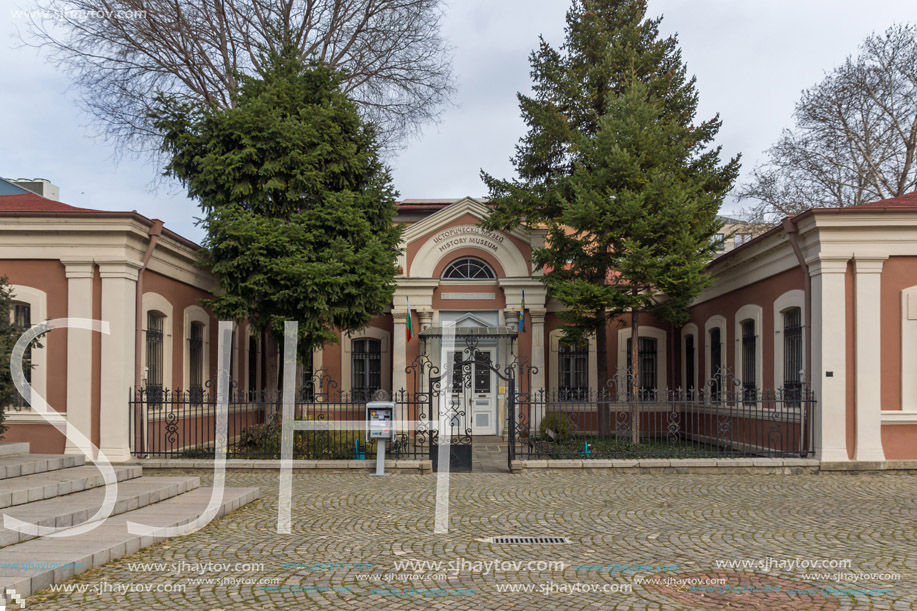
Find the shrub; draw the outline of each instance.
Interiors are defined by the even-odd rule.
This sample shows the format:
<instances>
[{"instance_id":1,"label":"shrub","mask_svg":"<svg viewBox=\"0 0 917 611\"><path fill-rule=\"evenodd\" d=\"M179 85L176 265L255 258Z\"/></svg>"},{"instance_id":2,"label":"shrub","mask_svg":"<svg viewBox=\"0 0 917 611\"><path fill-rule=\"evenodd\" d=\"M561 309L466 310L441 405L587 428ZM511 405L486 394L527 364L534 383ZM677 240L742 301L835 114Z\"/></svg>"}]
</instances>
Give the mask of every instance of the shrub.
<instances>
[{"instance_id":1,"label":"shrub","mask_svg":"<svg viewBox=\"0 0 917 611\"><path fill-rule=\"evenodd\" d=\"M566 414L562 412L548 412L542 419L539 426L539 430L544 437L547 429L551 429L557 436L557 441L562 442L568 438L570 431L570 421Z\"/></svg>"}]
</instances>

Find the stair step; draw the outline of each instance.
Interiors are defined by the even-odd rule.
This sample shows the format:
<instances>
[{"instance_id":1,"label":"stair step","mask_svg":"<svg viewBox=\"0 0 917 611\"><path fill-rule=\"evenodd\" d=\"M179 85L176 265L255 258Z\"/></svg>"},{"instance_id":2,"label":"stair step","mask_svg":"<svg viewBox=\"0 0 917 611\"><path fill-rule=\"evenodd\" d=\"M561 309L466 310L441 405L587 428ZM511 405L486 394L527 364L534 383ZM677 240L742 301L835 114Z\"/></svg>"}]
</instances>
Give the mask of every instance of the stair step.
<instances>
[{"instance_id":1,"label":"stair step","mask_svg":"<svg viewBox=\"0 0 917 611\"><path fill-rule=\"evenodd\" d=\"M67 527L87 521L102 504L106 492L103 486L67 495L8 508L0 513L42 526ZM174 497L200 487L200 477L143 477L119 482L117 499L112 515L117 515ZM36 538L32 535L3 528L0 517L0 548Z\"/></svg>"},{"instance_id":2,"label":"stair step","mask_svg":"<svg viewBox=\"0 0 917 611\"><path fill-rule=\"evenodd\" d=\"M52 498L98 487L104 485L104 477L97 467L90 465L69 468L0 480L0 509ZM115 465L113 468L118 482L139 478L142 474L142 468L138 465Z\"/></svg>"},{"instance_id":3,"label":"stair step","mask_svg":"<svg viewBox=\"0 0 917 611\"><path fill-rule=\"evenodd\" d=\"M30 442L0 442L0 456L16 455L23 454L29 454L30 450Z\"/></svg>"},{"instance_id":4,"label":"stair step","mask_svg":"<svg viewBox=\"0 0 917 611\"><path fill-rule=\"evenodd\" d=\"M85 457L81 455L57 455L25 454L23 455L10 455L0 456L0 480L80 466L85 465Z\"/></svg>"},{"instance_id":5,"label":"stair step","mask_svg":"<svg viewBox=\"0 0 917 611\"><path fill-rule=\"evenodd\" d=\"M211 488L199 488L170 499L112 517L96 529L70 537L38 538L8 547L0 551L0 586L25 597L70 578L74 575L99 566L165 539L161 536L142 536L128 533L126 523L130 521L162 527L173 527L189 523L199 517L206 509L212 492ZM226 488L215 519L252 501L260 496L258 488ZM18 564L27 568L12 568ZM36 563L47 566L34 567Z\"/></svg>"}]
</instances>

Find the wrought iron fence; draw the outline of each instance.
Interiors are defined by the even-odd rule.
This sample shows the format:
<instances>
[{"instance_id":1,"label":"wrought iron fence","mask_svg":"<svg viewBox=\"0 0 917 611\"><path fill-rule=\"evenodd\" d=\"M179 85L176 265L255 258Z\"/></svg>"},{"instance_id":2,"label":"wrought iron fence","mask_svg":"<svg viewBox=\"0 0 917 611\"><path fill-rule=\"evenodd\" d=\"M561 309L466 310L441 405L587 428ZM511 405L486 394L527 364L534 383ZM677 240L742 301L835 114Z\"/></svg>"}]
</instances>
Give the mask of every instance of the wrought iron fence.
<instances>
[{"instance_id":1,"label":"wrought iron fence","mask_svg":"<svg viewBox=\"0 0 917 611\"><path fill-rule=\"evenodd\" d=\"M146 388L130 393L130 441L132 454L139 457L178 458L208 458L214 455L217 397L215 380L209 380L191 390ZM365 405L368 399L389 399L383 390L372 398L361 392L353 393L340 391L336 382L320 371L296 391L294 413L295 420L311 420L317 423L317 430L294 431L293 459L371 459L375 457L375 443L365 441ZM280 457L282 426L281 392L242 389L232 381L228 395L227 458L274 459ZM393 457L418 458L428 456L428 434L413 429L401 433L386 453ZM427 398L400 391L393 399L404 412L423 415Z\"/></svg>"},{"instance_id":2,"label":"wrought iron fence","mask_svg":"<svg viewBox=\"0 0 917 611\"><path fill-rule=\"evenodd\" d=\"M813 391L799 384L776 390L753 389L725 374L719 374L702 389L664 391L640 389L633 400L630 376L623 374L612 379L606 389L573 394L543 392L517 393L512 419L516 423L510 450L510 459L611 458L684 458L758 456L809 456L814 452L812 419L815 403Z\"/></svg>"}]
</instances>

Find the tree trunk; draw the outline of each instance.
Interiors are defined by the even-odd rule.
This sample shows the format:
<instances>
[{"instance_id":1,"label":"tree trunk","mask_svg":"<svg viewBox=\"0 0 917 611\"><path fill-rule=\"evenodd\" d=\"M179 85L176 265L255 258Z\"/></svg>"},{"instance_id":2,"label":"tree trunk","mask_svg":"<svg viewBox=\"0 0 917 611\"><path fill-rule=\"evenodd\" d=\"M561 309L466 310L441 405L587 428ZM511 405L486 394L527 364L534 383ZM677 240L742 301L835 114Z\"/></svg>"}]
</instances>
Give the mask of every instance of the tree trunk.
<instances>
[{"instance_id":1,"label":"tree trunk","mask_svg":"<svg viewBox=\"0 0 917 611\"><path fill-rule=\"evenodd\" d=\"M596 333L596 350L597 386L595 396L599 403L598 416L599 435L611 435L611 411L610 398L605 396L603 391L607 389L608 376L607 357L607 339L605 325L605 312L603 311L596 316L602 320Z\"/></svg>"},{"instance_id":2,"label":"tree trunk","mask_svg":"<svg viewBox=\"0 0 917 611\"><path fill-rule=\"evenodd\" d=\"M639 403L640 399L639 376L639 312L635 307L631 312L631 366L631 429L632 443L635 445L639 444L640 436L640 416Z\"/></svg>"},{"instance_id":3,"label":"tree trunk","mask_svg":"<svg viewBox=\"0 0 917 611\"><path fill-rule=\"evenodd\" d=\"M265 396L279 399L279 379L278 344L277 339L269 325L265 330L265 353L266 371Z\"/></svg>"}]
</instances>

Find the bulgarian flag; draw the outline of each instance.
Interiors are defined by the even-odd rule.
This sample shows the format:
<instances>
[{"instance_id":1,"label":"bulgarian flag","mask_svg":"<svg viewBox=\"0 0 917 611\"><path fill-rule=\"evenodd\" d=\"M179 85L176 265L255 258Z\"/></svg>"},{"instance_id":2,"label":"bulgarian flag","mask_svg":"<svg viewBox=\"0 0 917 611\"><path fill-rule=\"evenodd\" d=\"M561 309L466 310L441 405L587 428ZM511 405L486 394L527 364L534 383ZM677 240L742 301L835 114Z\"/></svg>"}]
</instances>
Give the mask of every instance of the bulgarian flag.
<instances>
[{"instance_id":1,"label":"bulgarian flag","mask_svg":"<svg viewBox=\"0 0 917 611\"><path fill-rule=\"evenodd\" d=\"M410 302L408 296L407 301L407 320L406 333L407 341L410 341L414 336L414 332L412 318Z\"/></svg>"}]
</instances>

